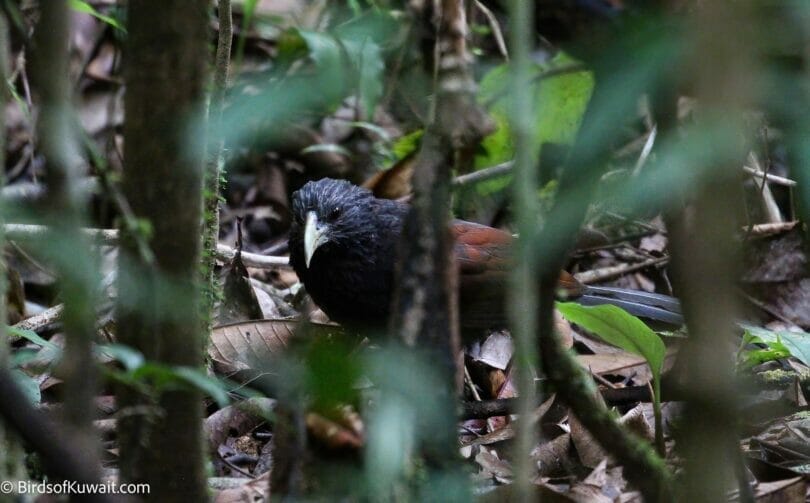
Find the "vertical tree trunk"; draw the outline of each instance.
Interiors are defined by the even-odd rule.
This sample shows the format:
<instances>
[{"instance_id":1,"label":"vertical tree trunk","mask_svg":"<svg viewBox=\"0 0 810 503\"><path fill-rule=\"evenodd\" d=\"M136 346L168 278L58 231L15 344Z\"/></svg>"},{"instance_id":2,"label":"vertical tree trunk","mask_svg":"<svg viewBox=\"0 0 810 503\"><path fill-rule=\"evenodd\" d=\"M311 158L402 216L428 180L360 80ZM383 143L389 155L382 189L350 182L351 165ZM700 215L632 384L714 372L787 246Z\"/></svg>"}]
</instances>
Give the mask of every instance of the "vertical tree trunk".
<instances>
[{"instance_id":1,"label":"vertical tree trunk","mask_svg":"<svg viewBox=\"0 0 810 503\"><path fill-rule=\"evenodd\" d=\"M753 65L753 52L740 34L757 22L752 11L756 2L740 1L731 6L723 2L707 4L694 13L692 38L696 44L690 60L695 75L696 89L702 110L697 119L710 130L723 131L725 157L715 156L700 186L691 195L692 205L668 222L672 238L673 280L676 291L682 300L689 336L679 355L679 362L683 363L686 401L682 428L677 439L679 451L685 454L685 471L683 479L684 501L709 502L726 498L727 491L734 487L735 467L742 465L738 436L733 361L725 356L734 343L734 320L738 319L737 284L742 266L739 247L735 241L736 215L743 213L734 207L744 200L737 170L744 162L747 150L741 139L745 137L745 120L742 112L748 106L754 87L750 75L761 75ZM750 501L750 487L743 468L740 473L741 501ZM705 60L716 61L714 65L704 65ZM689 148L688 139L683 148Z\"/></svg>"},{"instance_id":2,"label":"vertical tree trunk","mask_svg":"<svg viewBox=\"0 0 810 503\"><path fill-rule=\"evenodd\" d=\"M125 164L123 190L136 216L150 222L154 263L148 264L139 259L134 241L122 240L117 318L121 342L138 348L147 358L169 365L200 368L203 363L203 342L196 280L199 276L203 157L202 141L192 142L192 121L198 117L203 104L207 50L207 0L134 0L129 3L125 79L127 90L125 101ZM120 437L122 479L151 483L151 498L157 501L203 501L207 499L202 438L202 398L199 390L184 389L164 392L157 401L157 411L150 407L132 408L150 403L130 390L120 392L122 411L128 411L121 423Z\"/></svg>"},{"instance_id":3,"label":"vertical tree trunk","mask_svg":"<svg viewBox=\"0 0 810 503\"><path fill-rule=\"evenodd\" d=\"M438 414L445 421L433 430L433 436L424 448L430 461L447 464L457 457L454 407L456 391L454 384L456 358L459 348L456 273L449 228L451 172L455 161L465 156L459 154L474 149L491 128L491 123L475 103L475 83L467 67L472 57L466 46L467 29L463 0L445 0L432 3L438 11L428 8L421 15L431 20L437 33L436 88L437 97L435 115L429 119L415 166L413 179L414 197L403 231L400 268L391 324L406 344L429 351L428 360L435 363L445 387L437 390L439 403L447 404L447 409Z\"/></svg>"}]
</instances>

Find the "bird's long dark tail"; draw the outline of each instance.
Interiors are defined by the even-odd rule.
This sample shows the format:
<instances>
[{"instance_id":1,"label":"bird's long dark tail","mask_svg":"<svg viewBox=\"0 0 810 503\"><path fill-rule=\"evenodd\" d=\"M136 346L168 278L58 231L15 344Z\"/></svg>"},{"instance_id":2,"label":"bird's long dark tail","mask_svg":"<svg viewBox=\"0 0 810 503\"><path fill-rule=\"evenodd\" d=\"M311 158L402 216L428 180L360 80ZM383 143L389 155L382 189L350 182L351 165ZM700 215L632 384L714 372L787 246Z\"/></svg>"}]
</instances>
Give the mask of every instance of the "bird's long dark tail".
<instances>
[{"instance_id":1,"label":"bird's long dark tail","mask_svg":"<svg viewBox=\"0 0 810 503\"><path fill-rule=\"evenodd\" d=\"M673 297L658 294L626 289L607 287L587 286L583 294L574 301L583 305L590 306L609 304L617 306L638 317L674 325L683 325L680 302Z\"/></svg>"}]
</instances>

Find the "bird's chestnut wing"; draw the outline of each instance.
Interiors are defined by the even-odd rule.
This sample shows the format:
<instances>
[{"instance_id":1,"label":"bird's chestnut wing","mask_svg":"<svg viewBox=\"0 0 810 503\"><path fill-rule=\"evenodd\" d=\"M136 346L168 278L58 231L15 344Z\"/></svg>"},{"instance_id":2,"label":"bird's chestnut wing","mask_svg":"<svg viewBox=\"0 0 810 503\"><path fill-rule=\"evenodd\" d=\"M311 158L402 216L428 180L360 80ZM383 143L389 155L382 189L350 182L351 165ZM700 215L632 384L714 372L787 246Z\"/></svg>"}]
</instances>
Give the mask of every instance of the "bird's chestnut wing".
<instances>
[{"instance_id":1,"label":"bird's chestnut wing","mask_svg":"<svg viewBox=\"0 0 810 503\"><path fill-rule=\"evenodd\" d=\"M482 329L502 327L507 325L506 300L510 272L514 263L512 256L512 246L515 240L509 233L499 229L464 221L457 220L450 226L454 241L454 253L459 273L459 309L462 328L471 329ZM563 297L572 298L580 296L584 287L571 275L563 270L560 276L558 285Z\"/></svg>"}]
</instances>

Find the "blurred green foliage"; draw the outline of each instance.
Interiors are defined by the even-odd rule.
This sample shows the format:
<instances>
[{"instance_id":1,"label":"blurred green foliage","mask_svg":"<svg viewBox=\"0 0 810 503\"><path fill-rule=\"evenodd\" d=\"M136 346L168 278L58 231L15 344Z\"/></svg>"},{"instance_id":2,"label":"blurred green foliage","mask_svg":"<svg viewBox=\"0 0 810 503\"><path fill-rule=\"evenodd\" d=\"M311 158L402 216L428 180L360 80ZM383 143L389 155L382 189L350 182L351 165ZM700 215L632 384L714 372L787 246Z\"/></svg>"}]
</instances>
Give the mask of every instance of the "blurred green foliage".
<instances>
[{"instance_id":1,"label":"blurred green foliage","mask_svg":"<svg viewBox=\"0 0 810 503\"><path fill-rule=\"evenodd\" d=\"M532 85L533 102L528 106L532 106L536 134L531 149L538 160L543 144L549 143L571 145L574 140L593 89L594 82L593 75L572 58L561 52L546 64L533 64L533 70L537 72ZM481 146L482 152L475 158L475 169L490 167L511 160L515 153L509 123L509 86L510 68L508 64L503 64L489 71L481 81L478 96L479 102L486 107L496 123L496 130L484 139ZM511 177L507 176L478 184L478 193L487 194L502 190L509 184Z\"/></svg>"},{"instance_id":2,"label":"blurred green foliage","mask_svg":"<svg viewBox=\"0 0 810 503\"><path fill-rule=\"evenodd\" d=\"M738 364L744 368L749 368L760 363L790 356L795 357L806 365L810 365L810 333L784 330L780 331L774 331L750 325L744 325L745 330L737 357ZM747 347L751 344L764 344L767 349L751 349Z\"/></svg>"},{"instance_id":3,"label":"blurred green foliage","mask_svg":"<svg viewBox=\"0 0 810 503\"><path fill-rule=\"evenodd\" d=\"M77 12L89 14L105 23L126 34L126 30L122 24L116 18L102 14L95 9L91 4L83 0L69 0L69 4L71 9Z\"/></svg>"}]
</instances>

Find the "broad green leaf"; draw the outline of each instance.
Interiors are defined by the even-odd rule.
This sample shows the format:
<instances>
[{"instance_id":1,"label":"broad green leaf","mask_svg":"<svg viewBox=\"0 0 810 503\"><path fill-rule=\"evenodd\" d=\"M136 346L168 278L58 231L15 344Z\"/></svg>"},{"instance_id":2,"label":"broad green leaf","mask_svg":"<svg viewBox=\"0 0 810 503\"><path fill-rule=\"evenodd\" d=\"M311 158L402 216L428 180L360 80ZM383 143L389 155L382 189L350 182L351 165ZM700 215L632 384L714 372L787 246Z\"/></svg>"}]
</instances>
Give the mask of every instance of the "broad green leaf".
<instances>
[{"instance_id":1,"label":"broad green leaf","mask_svg":"<svg viewBox=\"0 0 810 503\"><path fill-rule=\"evenodd\" d=\"M290 29L283 34L279 41L279 58L289 64L304 57L310 58L319 74L328 77L330 91L341 99L350 93L356 94L362 106L365 117L372 117L377 103L383 92L383 81L384 63L380 46L371 37L357 38L344 37L339 34L323 33L304 30Z\"/></svg>"},{"instance_id":2,"label":"broad green leaf","mask_svg":"<svg viewBox=\"0 0 810 503\"><path fill-rule=\"evenodd\" d=\"M340 41L335 37L328 34L303 30L295 30L304 42L309 55L315 63L319 70L326 72L335 72L334 75L341 75L343 72L343 55Z\"/></svg>"},{"instance_id":3,"label":"broad green leaf","mask_svg":"<svg viewBox=\"0 0 810 503\"><path fill-rule=\"evenodd\" d=\"M85 1L81 0L69 0L69 5L71 9L77 12L86 13L119 30L126 32L123 26L114 18L101 14L91 5Z\"/></svg>"},{"instance_id":4,"label":"broad green leaf","mask_svg":"<svg viewBox=\"0 0 810 503\"><path fill-rule=\"evenodd\" d=\"M38 383L30 376L18 369L11 370L11 375L20 390L29 400L34 405L39 405L41 398L41 392Z\"/></svg>"},{"instance_id":5,"label":"broad green leaf","mask_svg":"<svg viewBox=\"0 0 810 503\"><path fill-rule=\"evenodd\" d=\"M638 318L615 306L605 305L587 307L574 303L557 303L557 308L567 320L577 324L608 342L624 350L644 357L650 365L654 377L657 381L663 368L666 347L660 337Z\"/></svg>"},{"instance_id":6,"label":"broad green leaf","mask_svg":"<svg viewBox=\"0 0 810 503\"><path fill-rule=\"evenodd\" d=\"M16 328L12 326L7 326L6 329L8 334L25 339L39 346L51 349L57 351L59 350L58 346L44 339L34 332L35 331Z\"/></svg>"},{"instance_id":7,"label":"broad green leaf","mask_svg":"<svg viewBox=\"0 0 810 503\"><path fill-rule=\"evenodd\" d=\"M14 350L14 352L10 355L9 368L15 368L24 366L33 361L37 358L39 350L33 350L35 349L25 348Z\"/></svg>"},{"instance_id":8,"label":"broad green leaf","mask_svg":"<svg viewBox=\"0 0 810 503\"><path fill-rule=\"evenodd\" d=\"M810 334L803 332L779 331L772 331L759 327L748 325L742 325L746 332L746 336L756 337L770 346L777 343L781 344L789 351L791 355L799 360L806 365L810 365Z\"/></svg>"},{"instance_id":9,"label":"broad green leaf","mask_svg":"<svg viewBox=\"0 0 810 503\"><path fill-rule=\"evenodd\" d=\"M383 81L384 63L379 46L369 38L361 41L345 42L356 69L358 98L363 106L362 111L367 120L372 120L377 103L383 92Z\"/></svg>"},{"instance_id":10,"label":"broad green leaf","mask_svg":"<svg viewBox=\"0 0 810 503\"><path fill-rule=\"evenodd\" d=\"M536 127L535 144L532 149L538 156L543 143L569 144L573 142L593 88L593 75L585 70L569 73L564 73L548 78L542 78L543 73L571 65L576 62L562 53L546 65L534 65L538 77L533 83L534 112ZM479 90L479 101L487 107L496 124L496 130L482 141L482 153L476 157L476 168L480 169L496 165L512 159L514 155L514 147L508 121L509 105L509 67L505 64L494 68L482 78ZM478 184L480 193L491 193L502 189L509 184L509 177L503 177Z\"/></svg>"},{"instance_id":11,"label":"broad green leaf","mask_svg":"<svg viewBox=\"0 0 810 503\"><path fill-rule=\"evenodd\" d=\"M661 375L666 351L666 347L660 337L638 318L615 306L605 305L587 307L574 303L557 303L557 308L567 320L577 324L608 342L626 351L640 355L646 359L652 372L653 408L655 418L656 442L659 452L664 451L663 422L661 407Z\"/></svg>"},{"instance_id":12,"label":"broad green leaf","mask_svg":"<svg viewBox=\"0 0 810 503\"><path fill-rule=\"evenodd\" d=\"M121 363L127 371L135 371L144 364L145 360L143 355L138 351L128 346L120 344L108 344L110 345L99 346L98 350L103 353L107 354L108 356Z\"/></svg>"}]
</instances>

